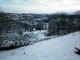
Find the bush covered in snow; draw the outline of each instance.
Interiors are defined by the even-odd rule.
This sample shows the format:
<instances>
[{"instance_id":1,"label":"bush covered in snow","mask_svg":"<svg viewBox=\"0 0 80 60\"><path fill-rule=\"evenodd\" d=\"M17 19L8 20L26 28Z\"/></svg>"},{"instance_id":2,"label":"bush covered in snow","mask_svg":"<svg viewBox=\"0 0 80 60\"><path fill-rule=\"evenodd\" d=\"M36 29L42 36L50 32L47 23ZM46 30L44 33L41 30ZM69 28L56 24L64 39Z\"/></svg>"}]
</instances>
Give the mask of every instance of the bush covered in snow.
<instances>
[{"instance_id":1,"label":"bush covered in snow","mask_svg":"<svg viewBox=\"0 0 80 60\"><path fill-rule=\"evenodd\" d=\"M16 33L6 34L8 35L0 37L0 50L5 49L5 50L8 49L17 48L18 47L25 46L29 45L34 44L35 41L36 43L37 37L38 36L33 33L29 32L29 33L21 35L20 35Z\"/></svg>"}]
</instances>

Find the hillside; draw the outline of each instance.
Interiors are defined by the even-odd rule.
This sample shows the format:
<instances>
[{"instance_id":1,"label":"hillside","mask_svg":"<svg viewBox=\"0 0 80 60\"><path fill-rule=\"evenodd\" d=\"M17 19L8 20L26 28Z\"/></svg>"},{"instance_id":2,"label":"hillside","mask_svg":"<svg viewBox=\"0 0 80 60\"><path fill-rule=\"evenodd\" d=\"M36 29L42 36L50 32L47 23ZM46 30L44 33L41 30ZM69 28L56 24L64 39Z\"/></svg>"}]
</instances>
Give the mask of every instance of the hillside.
<instances>
[{"instance_id":1,"label":"hillside","mask_svg":"<svg viewBox=\"0 0 80 60\"><path fill-rule=\"evenodd\" d=\"M36 44L23 47L17 48L17 49L2 51L0 51L0 60L80 60L80 56L76 54L75 55L75 51L76 51L74 47L76 47L80 48L80 32L74 32L76 33L71 33L67 35L61 36L63 37L54 38L44 41L37 43Z\"/></svg>"}]
</instances>

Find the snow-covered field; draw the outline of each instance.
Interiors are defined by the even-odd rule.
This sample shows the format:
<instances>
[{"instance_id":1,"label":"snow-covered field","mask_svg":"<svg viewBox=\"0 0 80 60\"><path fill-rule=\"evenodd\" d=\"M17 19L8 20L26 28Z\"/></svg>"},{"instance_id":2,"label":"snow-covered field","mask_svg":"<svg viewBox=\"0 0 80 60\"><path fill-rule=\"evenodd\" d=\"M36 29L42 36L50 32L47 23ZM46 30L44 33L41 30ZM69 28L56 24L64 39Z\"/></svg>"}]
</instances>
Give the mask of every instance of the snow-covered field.
<instances>
[{"instance_id":1,"label":"snow-covered field","mask_svg":"<svg viewBox=\"0 0 80 60\"><path fill-rule=\"evenodd\" d=\"M53 36L54 35L50 36L46 36L47 32L47 30L40 30L42 31L39 30L31 32L34 33L36 35L37 35L39 41L50 40L48 39L59 37L59 35Z\"/></svg>"},{"instance_id":2,"label":"snow-covered field","mask_svg":"<svg viewBox=\"0 0 80 60\"><path fill-rule=\"evenodd\" d=\"M74 32L76 33L71 33L67 35L65 35L61 37L56 38L52 38L48 40L37 43L33 44L35 45L24 46L26 47L21 47L16 49L4 51L0 51L0 60L80 60L80 55L75 54L76 49L75 51L74 47L76 47L80 48L80 32ZM40 36L40 38L45 38L43 37L44 35L43 36L39 34L38 37ZM37 32L33 32L36 34L37 34Z\"/></svg>"}]
</instances>

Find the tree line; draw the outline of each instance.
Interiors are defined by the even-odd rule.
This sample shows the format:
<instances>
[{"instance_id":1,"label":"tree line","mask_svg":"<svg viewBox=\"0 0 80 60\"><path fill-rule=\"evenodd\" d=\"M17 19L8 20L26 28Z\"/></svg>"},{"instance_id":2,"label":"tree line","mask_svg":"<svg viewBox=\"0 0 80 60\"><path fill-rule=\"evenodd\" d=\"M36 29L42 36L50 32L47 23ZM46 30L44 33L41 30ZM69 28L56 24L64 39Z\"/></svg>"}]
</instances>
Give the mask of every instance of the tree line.
<instances>
[{"instance_id":1,"label":"tree line","mask_svg":"<svg viewBox=\"0 0 80 60\"><path fill-rule=\"evenodd\" d=\"M48 35L53 35L57 34L58 35L63 34L72 33L70 32L80 31L80 15L74 14L76 15L71 14L73 15L69 15L64 13L60 13L56 14L53 14L47 19L51 20L49 22Z\"/></svg>"}]
</instances>

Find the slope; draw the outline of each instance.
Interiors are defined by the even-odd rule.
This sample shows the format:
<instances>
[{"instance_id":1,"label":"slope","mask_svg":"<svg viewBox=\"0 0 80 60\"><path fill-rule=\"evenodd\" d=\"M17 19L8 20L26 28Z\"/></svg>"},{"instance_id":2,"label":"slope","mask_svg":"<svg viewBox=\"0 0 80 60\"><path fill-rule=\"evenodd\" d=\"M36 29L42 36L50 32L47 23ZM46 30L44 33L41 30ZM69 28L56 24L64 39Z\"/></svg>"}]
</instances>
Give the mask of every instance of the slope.
<instances>
[{"instance_id":1,"label":"slope","mask_svg":"<svg viewBox=\"0 0 80 60\"><path fill-rule=\"evenodd\" d=\"M80 48L80 32L74 32L76 33L71 33L67 35L60 37L56 38L52 38L52 39L40 42L33 45L23 47L11 50L5 51L0 51L0 60L80 60L80 56L76 54L75 53L76 50L73 48L76 47Z\"/></svg>"}]
</instances>

